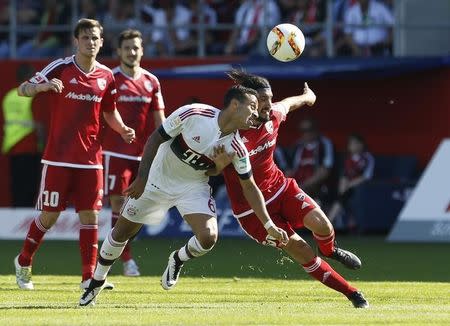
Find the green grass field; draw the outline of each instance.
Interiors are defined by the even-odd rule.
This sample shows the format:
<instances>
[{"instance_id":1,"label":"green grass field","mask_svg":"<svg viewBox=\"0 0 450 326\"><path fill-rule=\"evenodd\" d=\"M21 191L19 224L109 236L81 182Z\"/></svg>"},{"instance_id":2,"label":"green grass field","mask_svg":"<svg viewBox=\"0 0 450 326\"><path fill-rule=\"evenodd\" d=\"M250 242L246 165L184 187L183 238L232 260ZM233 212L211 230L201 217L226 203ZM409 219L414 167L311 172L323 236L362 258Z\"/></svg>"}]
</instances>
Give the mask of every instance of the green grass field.
<instances>
[{"instance_id":1,"label":"green grass field","mask_svg":"<svg viewBox=\"0 0 450 326\"><path fill-rule=\"evenodd\" d=\"M128 278L121 276L121 263L116 263L109 278L116 286L115 291L103 291L94 307L80 309L77 305L81 292L78 288L80 280L80 260L76 242L52 241L44 242L35 258L34 267L35 291L19 291L16 286L12 262L21 245L21 241L0 241L0 325L133 325L137 324L184 325L259 325L263 324L290 325L362 325L377 324L400 325L450 325L450 264L448 244L389 244L379 237L341 238L341 246L352 250L363 258L363 268L359 271L349 271L332 262L333 266L353 284L363 291L371 304L369 309L354 309L349 301L342 295L309 278L303 270L277 250L260 246L249 240L231 239L221 239L212 253L186 264L179 283L172 291L166 292L159 286L159 277L165 267L169 253L182 244L184 240L158 239L137 241L133 243L135 255L144 277Z\"/></svg>"}]
</instances>

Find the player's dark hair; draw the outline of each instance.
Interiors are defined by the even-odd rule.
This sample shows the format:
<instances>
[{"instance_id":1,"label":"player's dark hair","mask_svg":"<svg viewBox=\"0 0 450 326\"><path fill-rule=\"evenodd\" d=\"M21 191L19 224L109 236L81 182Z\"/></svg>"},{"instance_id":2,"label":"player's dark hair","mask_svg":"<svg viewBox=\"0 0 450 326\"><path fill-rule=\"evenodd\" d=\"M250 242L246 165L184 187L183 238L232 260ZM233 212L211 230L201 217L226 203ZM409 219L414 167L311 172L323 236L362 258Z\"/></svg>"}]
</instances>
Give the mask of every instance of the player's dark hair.
<instances>
[{"instance_id":1,"label":"player's dark hair","mask_svg":"<svg viewBox=\"0 0 450 326\"><path fill-rule=\"evenodd\" d=\"M348 141L352 140L352 139L357 141L358 142L362 145L364 149L367 149L367 144L364 137L361 134L357 133L350 133L348 137Z\"/></svg>"},{"instance_id":2,"label":"player's dark hair","mask_svg":"<svg viewBox=\"0 0 450 326\"><path fill-rule=\"evenodd\" d=\"M264 88L270 88L270 84L268 80L266 78L259 76L247 73L247 72L241 69L232 69L231 71L227 73L228 77L232 80L237 84L249 88L256 90L258 90Z\"/></svg>"},{"instance_id":3,"label":"player's dark hair","mask_svg":"<svg viewBox=\"0 0 450 326\"><path fill-rule=\"evenodd\" d=\"M80 32L85 30L89 30L93 28L99 28L100 32L100 36L103 36L103 28L99 21L93 19L81 18L77 23L74 29L74 30L73 34L75 38L78 38Z\"/></svg>"},{"instance_id":4,"label":"player's dark hair","mask_svg":"<svg viewBox=\"0 0 450 326\"><path fill-rule=\"evenodd\" d=\"M256 90L239 85L235 85L230 88L226 93L224 97L224 107L226 107L231 103L232 99L235 99L241 102L245 101L247 95L251 94L252 95L257 96L257 94Z\"/></svg>"},{"instance_id":5,"label":"player's dark hair","mask_svg":"<svg viewBox=\"0 0 450 326\"><path fill-rule=\"evenodd\" d=\"M142 35L140 31L133 29L126 29L120 33L118 40L118 47L120 48L124 40L139 38L142 42Z\"/></svg>"}]
</instances>

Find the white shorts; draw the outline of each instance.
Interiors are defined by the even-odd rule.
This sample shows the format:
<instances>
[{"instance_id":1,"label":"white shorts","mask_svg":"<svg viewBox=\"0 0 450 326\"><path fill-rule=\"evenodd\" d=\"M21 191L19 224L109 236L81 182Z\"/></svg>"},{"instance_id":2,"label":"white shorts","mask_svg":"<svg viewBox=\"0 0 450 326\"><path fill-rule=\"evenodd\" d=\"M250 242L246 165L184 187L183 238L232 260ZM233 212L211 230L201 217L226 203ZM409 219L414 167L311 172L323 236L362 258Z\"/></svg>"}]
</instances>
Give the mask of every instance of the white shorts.
<instances>
[{"instance_id":1,"label":"white shorts","mask_svg":"<svg viewBox=\"0 0 450 326\"><path fill-rule=\"evenodd\" d=\"M182 217L191 214L203 214L216 217L216 206L215 201L211 194L210 185L206 184L203 186L192 189L182 195L172 196L156 191L145 190L141 197L137 199L127 198L121 210L121 215L132 222L153 225L159 225L162 221L170 208L175 206Z\"/></svg>"}]
</instances>

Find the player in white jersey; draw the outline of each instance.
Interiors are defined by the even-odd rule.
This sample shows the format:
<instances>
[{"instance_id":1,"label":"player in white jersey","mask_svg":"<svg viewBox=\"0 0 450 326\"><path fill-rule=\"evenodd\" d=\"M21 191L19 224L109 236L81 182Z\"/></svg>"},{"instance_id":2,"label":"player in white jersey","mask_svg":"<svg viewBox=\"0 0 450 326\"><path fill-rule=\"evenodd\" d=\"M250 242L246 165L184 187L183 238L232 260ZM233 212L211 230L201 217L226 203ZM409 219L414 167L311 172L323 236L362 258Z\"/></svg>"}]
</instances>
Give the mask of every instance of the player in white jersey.
<instances>
[{"instance_id":1,"label":"player in white jersey","mask_svg":"<svg viewBox=\"0 0 450 326\"><path fill-rule=\"evenodd\" d=\"M271 237L275 240L285 244L288 240L286 232L274 225L266 210L263 197L253 179L248 153L237 132L238 129L247 129L256 123L257 113L257 104L256 91L240 86L233 86L226 94L224 100L224 109L220 111L214 107L202 104L194 104L183 106L171 114L163 123L160 128L151 135L146 144L137 177L126 191L128 198L122 210L118 221L102 245L93 279L89 287L82 296L79 303L83 306L90 304L103 288L107 274L115 260L120 256L127 242L143 224L159 224L167 211L174 205L184 219L191 227L194 234L184 246L170 254L168 264L161 279L161 285L166 290L171 289L177 282L183 263L192 258L202 256L212 249L218 237L215 201L211 196L211 190L208 184L208 175L215 175L225 167L214 165L213 160L219 150L235 153L232 162L235 170L239 176L243 194Z\"/></svg>"}]
</instances>

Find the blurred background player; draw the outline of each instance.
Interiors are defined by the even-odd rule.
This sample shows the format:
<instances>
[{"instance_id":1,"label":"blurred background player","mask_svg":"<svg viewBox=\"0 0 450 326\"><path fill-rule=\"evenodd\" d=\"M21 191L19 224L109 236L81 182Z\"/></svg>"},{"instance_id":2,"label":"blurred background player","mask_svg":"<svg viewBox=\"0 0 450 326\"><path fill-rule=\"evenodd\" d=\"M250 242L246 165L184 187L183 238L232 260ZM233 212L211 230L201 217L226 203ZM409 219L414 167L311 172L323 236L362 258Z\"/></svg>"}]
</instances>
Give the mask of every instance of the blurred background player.
<instances>
[{"instance_id":1,"label":"blurred background player","mask_svg":"<svg viewBox=\"0 0 450 326\"><path fill-rule=\"evenodd\" d=\"M21 84L18 90L19 95L31 97L41 92L51 92L51 121L48 139L42 161L43 165L40 191L36 206L42 212L30 225L22 250L14 260L17 285L23 289L34 289L31 277L33 256L41 243L45 234L56 222L61 212L65 210L69 202L73 203L80 219L80 229L79 242L82 264L82 288L87 287L87 282L93 275L96 260L98 244L98 212L102 206L103 186L103 170L101 158L101 146L99 136L101 114L112 129L121 135L125 142L130 143L134 138L134 130L124 124L115 106L116 88L112 71L95 60L102 45L102 27L97 20L80 19L74 30L74 41L77 49L75 55L54 61L28 81Z\"/></svg>"},{"instance_id":2,"label":"blurred background player","mask_svg":"<svg viewBox=\"0 0 450 326\"><path fill-rule=\"evenodd\" d=\"M364 139L361 135L355 133L348 136L347 153L344 161L343 174L339 181L338 192L338 197L331 207L327 217L334 223L337 217L344 213L344 209L348 210L349 201L355 189L364 182L372 179L375 165L374 157L372 155L367 149L366 143ZM351 230L355 228L356 226L354 219L350 214L347 214L347 227ZM351 213L347 211L346 213Z\"/></svg>"},{"instance_id":3,"label":"blurred background player","mask_svg":"<svg viewBox=\"0 0 450 326\"><path fill-rule=\"evenodd\" d=\"M275 224L286 231L289 237L289 241L285 246L269 236L256 217L250 206L243 200L243 196L238 186L236 173L228 166L224 171L225 181L233 212L244 231L252 238L262 244L281 248L303 267L311 276L327 286L345 295L353 304L357 308L367 308L368 304L361 292L351 285L326 262L316 255L308 243L297 234L295 230L305 227L313 232L313 236L323 256L338 261L348 268L353 269L359 269L361 265L359 258L351 252L338 248L335 243L335 233L331 223L315 201L304 191L298 187L295 179L285 177L283 173L274 162L274 155L280 124L286 119L287 114L305 105L311 106L315 103L316 95L305 83L304 91L302 95L286 98L272 105L272 92L271 87L267 79L238 70L232 70L229 74L230 78L238 84L256 90L258 94L258 124L247 130L240 130L239 132L249 153L251 164L253 168L255 182L263 194L268 211ZM215 160L219 167L227 163L218 160L223 156L217 156Z\"/></svg>"},{"instance_id":4,"label":"blurred background player","mask_svg":"<svg viewBox=\"0 0 450 326\"><path fill-rule=\"evenodd\" d=\"M145 143L151 133L162 124L165 118L164 111L164 103L158 78L139 66L144 52L143 51L142 34L137 30L129 29L122 32L119 37L117 53L120 59L120 66L113 69L117 87L117 108L125 124L135 129L136 137L134 142L130 144L124 143L121 137L110 128L106 128L103 141L104 169L105 178L104 187L104 194L109 196L112 212L112 226L114 226L119 216L124 200L123 192L130 184L137 174ZM122 254L124 276L140 276L138 267L132 256L129 241Z\"/></svg>"},{"instance_id":5,"label":"blurred background player","mask_svg":"<svg viewBox=\"0 0 450 326\"><path fill-rule=\"evenodd\" d=\"M299 128L302 134L300 141L297 144L294 151L292 169L289 173L297 182L301 188L319 203L322 207L326 208L329 204L335 192L335 178L334 169L335 163L334 146L331 140L320 133L318 122L314 119L309 117L304 119L300 122Z\"/></svg>"},{"instance_id":6,"label":"blurred background player","mask_svg":"<svg viewBox=\"0 0 450 326\"><path fill-rule=\"evenodd\" d=\"M234 86L227 91L224 98L224 110L198 103L183 106L171 114L147 141L137 177L125 192L129 197L123 207L118 221L102 245L94 277L79 302L81 306L89 305L104 287L106 277L113 263L120 255L127 242L141 227L144 223L156 225L161 222L170 207L175 206L183 218L191 227L194 234L184 246L170 254L167 267L161 277L161 285L166 291L176 286L183 263L193 258L202 256L210 252L218 239L218 231L215 202L208 184L208 175L218 174L224 167L214 165L212 159L216 154L216 146L224 146L227 152L236 152L232 164L240 178L237 187L242 187L243 195L257 214L258 222L274 239L283 243L287 243L287 233L274 225L266 210L261 193L257 187L253 178L248 153L237 132L239 128L247 129L256 123L257 107L256 91L240 86Z\"/></svg>"}]
</instances>

